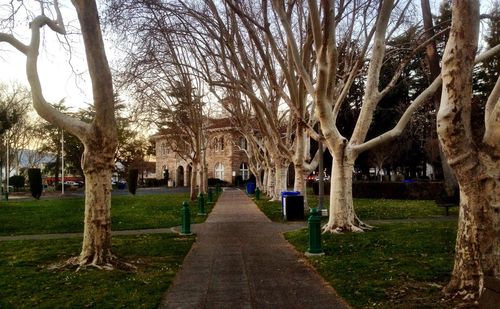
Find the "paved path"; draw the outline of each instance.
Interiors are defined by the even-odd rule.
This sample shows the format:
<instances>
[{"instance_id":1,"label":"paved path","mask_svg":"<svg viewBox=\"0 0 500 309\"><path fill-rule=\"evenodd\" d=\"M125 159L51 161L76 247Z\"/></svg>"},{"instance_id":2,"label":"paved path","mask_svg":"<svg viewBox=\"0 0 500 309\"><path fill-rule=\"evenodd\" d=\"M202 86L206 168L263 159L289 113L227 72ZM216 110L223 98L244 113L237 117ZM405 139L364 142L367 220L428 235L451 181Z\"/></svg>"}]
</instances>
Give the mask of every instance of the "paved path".
<instances>
[{"instance_id":1,"label":"paved path","mask_svg":"<svg viewBox=\"0 0 500 309\"><path fill-rule=\"evenodd\" d=\"M328 284L306 263L302 254L297 252L282 236L282 232L297 228L297 225L280 224L272 223L241 190L230 190L223 193L206 222L193 228L197 235L197 240L184 262L172 285L162 299L160 308L344 308L348 307Z\"/></svg>"}]
</instances>

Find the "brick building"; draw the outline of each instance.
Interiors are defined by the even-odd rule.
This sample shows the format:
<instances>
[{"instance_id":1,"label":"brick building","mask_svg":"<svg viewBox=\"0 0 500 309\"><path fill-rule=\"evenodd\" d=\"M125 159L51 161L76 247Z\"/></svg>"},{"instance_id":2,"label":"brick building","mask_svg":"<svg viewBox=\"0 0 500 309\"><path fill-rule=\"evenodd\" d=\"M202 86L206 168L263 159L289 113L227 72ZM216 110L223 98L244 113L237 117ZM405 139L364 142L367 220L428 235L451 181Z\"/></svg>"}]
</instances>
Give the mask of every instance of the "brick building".
<instances>
[{"instance_id":1,"label":"brick building","mask_svg":"<svg viewBox=\"0 0 500 309\"><path fill-rule=\"evenodd\" d=\"M238 177L244 180L248 179L250 175L248 165L248 160L246 154L242 149L246 148L246 141L231 123L229 118L207 120L205 131L207 142L206 159L208 171L208 178L216 178L233 184ZM170 180L172 185L179 186L189 186L190 176L192 169L191 163L182 158L177 152L173 151L175 144L175 138L169 137L165 135L156 135L154 138L156 146L156 179L163 179L165 171L168 170Z\"/></svg>"}]
</instances>

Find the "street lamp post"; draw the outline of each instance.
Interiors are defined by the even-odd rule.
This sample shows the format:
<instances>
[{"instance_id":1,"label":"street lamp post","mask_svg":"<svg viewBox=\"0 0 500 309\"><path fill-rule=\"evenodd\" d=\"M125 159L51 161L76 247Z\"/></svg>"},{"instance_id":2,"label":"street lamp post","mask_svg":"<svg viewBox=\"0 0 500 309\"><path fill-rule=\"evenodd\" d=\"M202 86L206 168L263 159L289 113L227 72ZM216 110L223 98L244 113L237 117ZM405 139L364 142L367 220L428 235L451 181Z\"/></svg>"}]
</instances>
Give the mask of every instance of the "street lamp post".
<instances>
[{"instance_id":1,"label":"street lamp post","mask_svg":"<svg viewBox=\"0 0 500 309\"><path fill-rule=\"evenodd\" d=\"M324 200L324 174L323 169L324 171L323 156L323 145L321 139L319 142L319 150L318 150L320 154L319 165L319 177L318 182L319 190L318 195L319 193L318 209L321 217L323 208Z\"/></svg>"},{"instance_id":2,"label":"street lamp post","mask_svg":"<svg viewBox=\"0 0 500 309\"><path fill-rule=\"evenodd\" d=\"M61 185L62 190L61 192L62 194L66 193L64 191L64 132L65 131L61 130L61 162L62 168L61 166L61 171L62 187Z\"/></svg>"},{"instance_id":3,"label":"street lamp post","mask_svg":"<svg viewBox=\"0 0 500 309\"><path fill-rule=\"evenodd\" d=\"M10 152L9 143L9 139L8 130L6 133L6 169L6 184L5 199L8 200L9 194L9 184L10 168L9 164L10 166L9 157L10 155L9 150Z\"/></svg>"}]
</instances>

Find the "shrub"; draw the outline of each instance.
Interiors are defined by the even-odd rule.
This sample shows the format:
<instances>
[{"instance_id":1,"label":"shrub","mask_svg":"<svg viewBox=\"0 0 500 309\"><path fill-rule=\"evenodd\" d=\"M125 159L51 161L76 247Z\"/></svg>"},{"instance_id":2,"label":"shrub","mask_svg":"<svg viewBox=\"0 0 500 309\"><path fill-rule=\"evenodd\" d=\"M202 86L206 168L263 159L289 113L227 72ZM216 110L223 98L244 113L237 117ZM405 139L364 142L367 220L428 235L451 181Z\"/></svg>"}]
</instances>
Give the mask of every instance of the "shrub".
<instances>
[{"instance_id":1,"label":"shrub","mask_svg":"<svg viewBox=\"0 0 500 309\"><path fill-rule=\"evenodd\" d=\"M215 185L220 184L220 186L228 186L229 184L228 182L221 180L217 178L208 178L208 185L211 186L217 186Z\"/></svg>"},{"instance_id":2,"label":"shrub","mask_svg":"<svg viewBox=\"0 0 500 309\"><path fill-rule=\"evenodd\" d=\"M138 169L130 169L128 174L128 178L127 182L128 184L129 192L135 195L137 188L138 179L139 173Z\"/></svg>"},{"instance_id":3,"label":"shrub","mask_svg":"<svg viewBox=\"0 0 500 309\"><path fill-rule=\"evenodd\" d=\"M21 188L24 188L25 184L25 180L24 176L18 175L14 175L9 178L9 184L11 185L17 190Z\"/></svg>"},{"instance_id":4,"label":"shrub","mask_svg":"<svg viewBox=\"0 0 500 309\"><path fill-rule=\"evenodd\" d=\"M160 179L148 178L144 180L145 182L145 186L148 187L157 187L166 185L167 181L168 180L162 179Z\"/></svg>"},{"instance_id":5,"label":"shrub","mask_svg":"<svg viewBox=\"0 0 500 309\"><path fill-rule=\"evenodd\" d=\"M28 169L28 174L30 190L32 195L35 199L40 199L42 192L43 189L42 182L41 170L36 168L32 168Z\"/></svg>"},{"instance_id":6,"label":"shrub","mask_svg":"<svg viewBox=\"0 0 500 309\"><path fill-rule=\"evenodd\" d=\"M352 192L354 198L373 198L396 199L424 199L433 200L438 198L443 195L443 182L353 182ZM330 195L330 182L324 182L324 195ZM314 194L317 195L319 191L319 183L317 182L312 183Z\"/></svg>"}]
</instances>

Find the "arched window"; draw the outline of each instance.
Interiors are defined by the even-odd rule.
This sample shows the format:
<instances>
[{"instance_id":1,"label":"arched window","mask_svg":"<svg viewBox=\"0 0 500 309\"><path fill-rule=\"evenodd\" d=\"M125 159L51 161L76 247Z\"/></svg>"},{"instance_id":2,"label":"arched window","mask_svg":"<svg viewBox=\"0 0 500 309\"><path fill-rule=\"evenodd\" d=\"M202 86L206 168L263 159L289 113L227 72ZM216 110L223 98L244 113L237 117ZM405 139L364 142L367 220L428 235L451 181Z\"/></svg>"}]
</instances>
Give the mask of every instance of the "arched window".
<instances>
[{"instance_id":1,"label":"arched window","mask_svg":"<svg viewBox=\"0 0 500 309\"><path fill-rule=\"evenodd\" d=\"M220 137L219 142L219 150L222 151L224 150L224 138L222 137Z\"/></svg>"},{"instance_id":2,"label":"arched window","mask_svg":"<svg viewBox=\"0 0 500 309\"><path fill-rule=\"evenodd\" d=\"M240 174L243 180L248 180L249 178L249 169L247 163L243 162L240 166Z\"/></svg>"},{"instance_id":3,"label":"arched window","mask_svg":"<svg viewBox=\"0 0 500 309\"><path fill-rule=\"evenodd\" d=\"M221 180L224 180L224 168L223 164L219 162L215 166L215 177L213 177Z\"/></svg>"},{"instance_id":4,"label":"arched window","mask_svg":"<svg viewBox=\"0 0 500 309\"><path fill-rule=\"evenodd\" d=\"M219 148L218 140L216 136L213 140L212 145L214 151L217 152Z\"/></svg>"}]
</instances>

